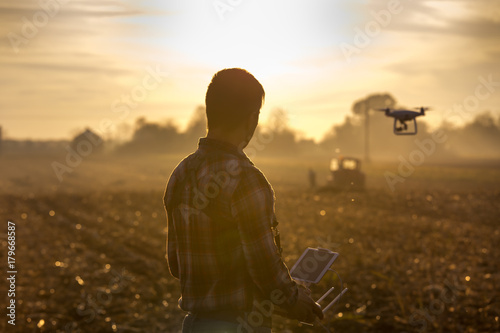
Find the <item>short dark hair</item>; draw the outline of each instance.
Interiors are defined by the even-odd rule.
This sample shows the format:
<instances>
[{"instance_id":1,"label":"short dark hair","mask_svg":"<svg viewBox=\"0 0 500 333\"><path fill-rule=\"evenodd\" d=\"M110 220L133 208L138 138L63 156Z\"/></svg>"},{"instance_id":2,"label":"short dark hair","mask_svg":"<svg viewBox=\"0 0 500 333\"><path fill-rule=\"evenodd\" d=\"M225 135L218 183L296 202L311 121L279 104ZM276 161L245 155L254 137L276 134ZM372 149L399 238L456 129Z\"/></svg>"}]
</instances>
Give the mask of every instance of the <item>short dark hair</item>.
<instances>
[{"instance_id":1,"label":"short dark hair","mask_svg":"<svg viewBox=\"0 0 500 333\"><path fill-rule=\"evenodd\" d=\"M260 110L265 97L265 93L263 87L255 77L246 70L239 68L222 69L214 75L208 87L205 99L208 129L213 128L231 129L245 122L251 113Z\"/></svg>"}]
</instances>

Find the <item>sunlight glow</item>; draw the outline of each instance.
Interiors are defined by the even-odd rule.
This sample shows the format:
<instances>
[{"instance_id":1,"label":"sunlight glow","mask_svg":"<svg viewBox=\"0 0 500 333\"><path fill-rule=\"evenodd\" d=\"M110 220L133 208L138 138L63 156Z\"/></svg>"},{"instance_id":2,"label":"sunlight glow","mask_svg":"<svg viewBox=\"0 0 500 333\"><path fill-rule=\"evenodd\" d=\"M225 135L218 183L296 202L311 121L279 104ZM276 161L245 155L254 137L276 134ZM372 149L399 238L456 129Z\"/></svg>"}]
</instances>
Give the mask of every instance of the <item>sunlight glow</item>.
<instances>
[{"instance_id":1,"label":"sunlight glow","mask_svg":"<svg viewBox=\"0 0 500 333\"><path fill-rule=\"evenodd\" d=\"M341 20L327 20L321 17L321 7L312 6L307 2L293 2L276 1L265 3L259 2L255 3L243 2L230 11L224 12L222 20L216 9L211 8L211 12L191 11L191 7L179 8L177 14L186 18L180 19L177 28L183 34L167 36L165 43L171 46L175 46L176 50L182 53L192 62L201 64L207 67L219 69L233 67L239 67L246 68L257 76L266 79L281 73L288 73L296 66L300 66L300 60L323 50L326 36L332 43L340 39L339 35ZM324 8L340 17L343 13L334 2Z\"/></svg>"},{"instance_id":2,"label":"sunlight glow","mask_svg":"<svg viewBox=\"0 0 500 333\"><path fill-rule=\"evenodd\" d=\"M116 2L107 0L100 2L67 2L30 37L22 36L28 29L17 13L42 13L37 1L10 2L0 14L2 35L14 33L24 38L18 54L6 38L5 51L0 56L4 84L1 109L3 137L21 139L66 139L88 127L99 130L104 119L109 119L115 124L104 139L126 140L130 137L136 119L142 116L155 123L170 120L182 129L187 125L194 110L203 103L207 85L215 72L224 68L241 67L250 71L264 86L266 97L263 114L279 107L289 115L290 126L300 132L301 137L319 140L350 115L353 102L371 93L388 92L403 106L430 105L434 110L423 119L434 129L449 119L446 112L474 93L479 78L494 74L493 83L498 81L494 68L498 67L500 9L495 1L477 1L427 0L405 2L403 10L370 36L360 37L368 24L376 24L374 14L387 9L387 1L363 0L213 0L168 1L154 0ZM116 104L142 84L147 68L158 68L166 74L156 88L124 112L117 112ZM493 94L480 102L476 111L465 113L461 122L455 116L451 122L456 126L471 121L477 113L490 110L496 118L500 113L500 94ZM341 43L354 47L352 58L341 50ZM225 11L216 8L215 3L226 3Z\"/></svg>"}]
</instances>

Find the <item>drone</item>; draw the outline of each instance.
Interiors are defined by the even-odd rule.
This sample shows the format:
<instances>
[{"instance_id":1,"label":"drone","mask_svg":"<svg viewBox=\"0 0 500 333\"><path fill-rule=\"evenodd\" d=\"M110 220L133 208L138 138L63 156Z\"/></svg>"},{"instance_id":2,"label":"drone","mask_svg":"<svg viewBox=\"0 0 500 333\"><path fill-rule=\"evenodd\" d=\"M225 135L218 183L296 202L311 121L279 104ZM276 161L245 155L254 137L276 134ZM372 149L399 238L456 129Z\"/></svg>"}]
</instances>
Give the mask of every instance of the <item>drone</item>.
<instances>
[{"instance_id":1,"label":"drone","mask_svg":"<svg viewBox=\"0 0 500 333\"><path fill-rule=\"evenodd\" d=\"M416 117L420 116L424 116L426 111L430 109L429 107L417 107L413 108L420 111L415 111L403 109L392 109L388 108L376 109L378 111L384 111L386 116L394 118L394 134L399 135L415 135L417 132L417 126ZM413 120L414 130L408 129L408 124L405 122Z\"/></svg>"}]
</instances>

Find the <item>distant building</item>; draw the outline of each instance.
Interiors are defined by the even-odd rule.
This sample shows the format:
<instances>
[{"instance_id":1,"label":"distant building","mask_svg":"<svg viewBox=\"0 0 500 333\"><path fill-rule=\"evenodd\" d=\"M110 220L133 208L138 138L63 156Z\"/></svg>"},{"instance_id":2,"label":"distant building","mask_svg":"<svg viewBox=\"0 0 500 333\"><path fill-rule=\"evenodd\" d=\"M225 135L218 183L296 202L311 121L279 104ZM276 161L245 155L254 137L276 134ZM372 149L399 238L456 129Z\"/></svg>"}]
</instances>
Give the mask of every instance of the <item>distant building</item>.
<instances>
[{"instance_id":1,"label":"distant building","mask_svg":"<svg viewBox=\"0 0 500 333\"><path fill-rule=\"evenodd\" d=\"M94 152L101 152L103 149L103 139L98 135L91 130L92 129L87 128L86 130L78 135L72 140L70 145L72 149L79 153L81 155L85 156L90 154Z\"/></svg>"}]
</instances>

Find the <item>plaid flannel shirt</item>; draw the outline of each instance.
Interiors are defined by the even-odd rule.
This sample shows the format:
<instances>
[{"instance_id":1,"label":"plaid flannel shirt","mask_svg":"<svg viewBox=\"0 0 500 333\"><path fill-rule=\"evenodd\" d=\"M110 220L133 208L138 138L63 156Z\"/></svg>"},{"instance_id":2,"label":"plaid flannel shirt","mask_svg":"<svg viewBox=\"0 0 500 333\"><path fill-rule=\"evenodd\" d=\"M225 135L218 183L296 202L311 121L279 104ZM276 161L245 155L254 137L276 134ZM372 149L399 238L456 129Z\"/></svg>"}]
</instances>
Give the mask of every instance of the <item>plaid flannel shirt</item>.
<instances>
[{"instance_id":1,"label":"plaid flannel shirt","mask_svg":"<svg viewBox=\"0 0 500 333\"><path fill-rule=\"evenodd\" d=\"M292 306L296 301L298 292L297 288L280 256L271 227L274 217L274 193L272 187L259 169L255 167L246 155L230 144L207 138L200 138L198 150L181 161L170 176L164 198L168 221L167 242L167 259L171 274L180 280L181 290L180 306L183 310L192 312L249 311L256 300L269 300L285 308Z\"/></svg>"}]
</instances>

